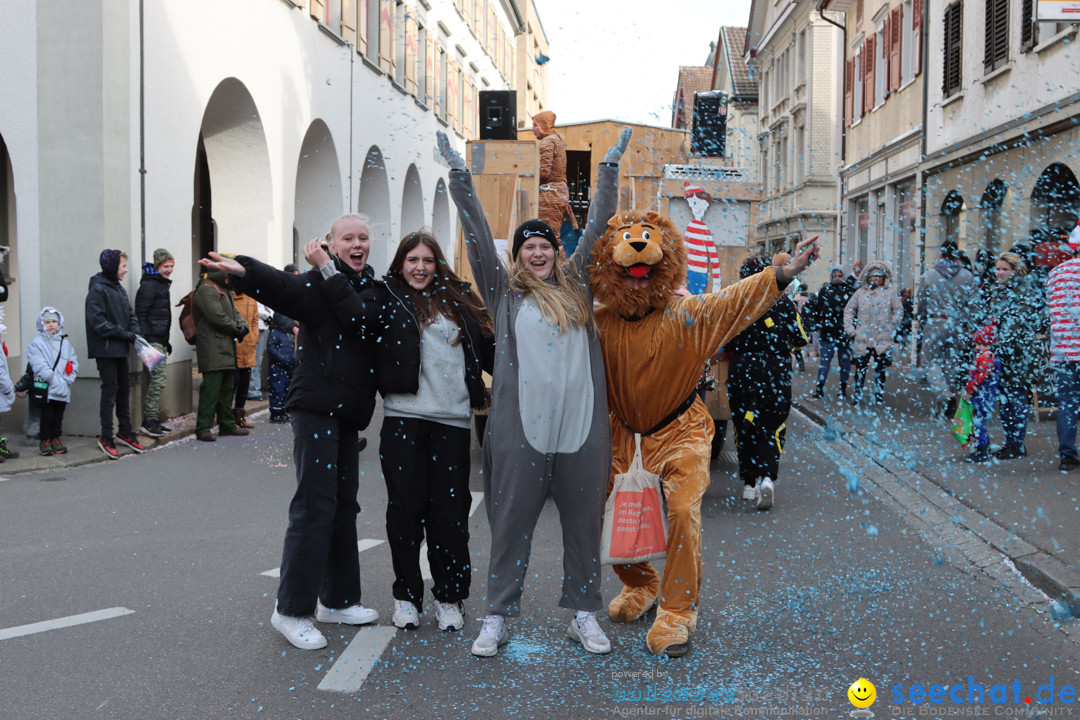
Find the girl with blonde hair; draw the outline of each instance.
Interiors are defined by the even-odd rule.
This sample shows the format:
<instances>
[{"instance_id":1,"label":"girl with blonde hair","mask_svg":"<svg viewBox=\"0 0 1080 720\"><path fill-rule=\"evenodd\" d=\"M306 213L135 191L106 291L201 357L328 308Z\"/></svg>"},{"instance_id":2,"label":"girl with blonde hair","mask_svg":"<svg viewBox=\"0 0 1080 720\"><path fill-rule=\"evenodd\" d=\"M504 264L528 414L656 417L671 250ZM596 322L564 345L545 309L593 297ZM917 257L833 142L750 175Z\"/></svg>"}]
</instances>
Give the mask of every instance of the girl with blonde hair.
<instances>
[{"instance_id":1,"label":"girl with blonde hair","mask_svg":"<svg viewBox=\"0 0 1080 720\"><path fill-rule=\"evenodd\" d=\"M551 226L538 219L525 221L514 233L509 269L500 262L488 222L465 164L442 132L437 133L440 152L450 167L450 193L458 209L477 290L494 317L496 345L492 406L483 447L483 472L486 508L492 535L487 588L487 617L471 651L478 656L494 656L508 640L505 618L519 614L533 531L548 494L554 496L562 526L564 579L560 606L576 611L567 633L591 653L609 653L610 645L595 616L601 608L600 539L603 509L611 465L611 446L603 360L593 313L589 277L593 247L617 209L618 164L632 133L627 128L599 166L595 192L582 240L567 262L558 260L559 240Z\"/></svg>"}]
</instances>

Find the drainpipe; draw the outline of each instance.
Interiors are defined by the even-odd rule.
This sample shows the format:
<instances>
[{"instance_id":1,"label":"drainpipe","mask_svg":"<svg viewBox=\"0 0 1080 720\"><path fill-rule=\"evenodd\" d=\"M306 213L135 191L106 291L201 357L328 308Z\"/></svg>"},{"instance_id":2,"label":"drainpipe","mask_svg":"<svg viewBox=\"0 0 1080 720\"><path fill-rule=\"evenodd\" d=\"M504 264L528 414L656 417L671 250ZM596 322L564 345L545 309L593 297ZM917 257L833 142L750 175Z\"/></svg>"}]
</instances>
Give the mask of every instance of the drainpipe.
<instances>
[{"instance_id":1,"label":"drainpipe","mask_svg":"<svg viewBox=\"0 0 1080 720\"><path fill-rule=\"evenodd\" d=\"M920 51L922 55L921 66L923 77L922 136L920 147L921 158L925 159L927 150L928 122L928 95L929 85L927 81L929 55L927 39L928 30L927 23L929 3L923 3L923 16L921 20L920 33L922 34ZM920 262L920 275L926 272L926 220L927 202L925 188L926 173L925 168L919 175L920 215L919 242Z\"/></svg>"},{"instance_id":2,"label":"drainpipe","mask_svg":"<svg viewBox=\"0 0 1080 720\"><path fill-rule=\"evenodd\" d=\"M840 120L841 134L840 163L837 174L837 196L836 229L838 264L842 262L841 244L844 211L843 204L843 179L839 170L844 164L846 157L846 137L844 101L841 99ZM840 29L841 33L841 44L842 52L846 57L846 26L839 23L825 16L825 9L832 0L821 0L818 5L819 14L822 19ZM841 77L846 79L842 66L841 71ZM842 87L841 98L845 89Z\"/></svg>"},{"instance_id":3,"label":"drainpipe","mask_svg":"<svg viewBox=\"0 0 1080 720\"><path fill-rule=\"evenodd\" d=\"M146 261L146 198L145 181L146 177L145 138L145 90L144 39L144 0L139 0L139 145L140 163L139 167L140 193L140 257L142 261Z\"/></svg>"}]
</instances>

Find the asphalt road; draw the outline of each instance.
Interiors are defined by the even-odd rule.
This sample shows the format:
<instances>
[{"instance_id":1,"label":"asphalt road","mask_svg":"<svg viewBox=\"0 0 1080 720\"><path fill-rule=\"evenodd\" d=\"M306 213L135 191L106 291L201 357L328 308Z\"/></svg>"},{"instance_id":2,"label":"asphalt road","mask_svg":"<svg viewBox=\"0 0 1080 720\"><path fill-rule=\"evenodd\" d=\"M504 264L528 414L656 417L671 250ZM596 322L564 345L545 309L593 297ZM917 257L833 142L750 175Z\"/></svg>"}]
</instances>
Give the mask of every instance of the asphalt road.
<instances>
[{"instance_id":1,"label":"asphalt road","mask_svg":"<svg viewBox=\"0 0 1080 720\"><path fill-rule=\"evenodd\" d=\"M1063 716L1080 713L1061 689L1080 686L1076 621L1056 621L1046 600L990 552L974 564L948 522L938 528L916 509L903 510L874 493L877 465L846 460L839 447L808 422L793 417L774 510L758 513L740 499L730 455L714 466L713 483L704 500L704 578L699 624L691 653L678 661L653 657L643 647L648 621L623 626L601 619L614 647L610 656L591 656L565 636L571 613L557 607L561 569L560 528L553 502L545 509L535 537L522 616L510 623L511 643L494 659L476 659L468 652L481 615L490 537L482 507L471 518L474 583L464 632L440 633L428 606L420 630L390 632L392 570L384 530L385 491L377 459L377 432L363 455L358 536L371 542L361 555L366 604L380 610L382 630L327 625L330 643L323 651L294 650L268 624L278 580L263 574L278 567L293 479L290 429L260 422L253 435L206 444L182 440L139 457L0 481L0 719L73 718L347 718L839 717L852 711L846 688L862 676L877 686L876 717L918 717L959 713L1015 716L1037 709ZM962 683L965 703L915 704L919 688ZM33 624L100 611L104 618L36 632ZM1036 692L1053 679L1055 704L1038 705ZM617 594L618 584L609 570L604 583L605 601ZM969 685L984 687L983 703L966 703ZM991 702L994 685L1007 685L1005 702ZM348 692L324 688L335 682L360 686ZM481 491L476 452L472 490ZM358 684L365 663L375 666Z\"/></svg>"}]
</instances>

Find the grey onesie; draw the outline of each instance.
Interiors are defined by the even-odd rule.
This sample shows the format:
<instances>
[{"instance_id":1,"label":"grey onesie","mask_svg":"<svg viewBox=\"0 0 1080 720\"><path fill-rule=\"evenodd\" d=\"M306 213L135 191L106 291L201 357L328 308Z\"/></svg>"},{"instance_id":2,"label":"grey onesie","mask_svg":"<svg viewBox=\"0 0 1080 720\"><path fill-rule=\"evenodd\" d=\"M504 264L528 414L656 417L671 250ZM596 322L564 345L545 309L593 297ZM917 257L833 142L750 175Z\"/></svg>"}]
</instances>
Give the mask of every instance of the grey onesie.
<instances>
[{"instance_id":1,"label":"grey onesie","mask_svg":"<svg viewBox=\"0 0 1080 720\"><path fill-rule=\"evenodd\" d=\"M493 376L493 400L482 451L486 508L492 535L487 594L488 615L518 616L533 532L548 493L554 497L561 520L564 551L564 580L559 606L594 613L602 608L599 550L603 511L611 465L611 450L604 367L598 336L592 329L567 330L561 334L543 318L532 299L511 288L506 271L499 262L492 235L468 171L450 171L450 193L458 209L477 289L495 320L496 355ZM588 280L592 248L617 208L618 164L600 163L598 181L581 242L570 260L571 273L584 284L591 309L592 295Z\"/></svg>"}]
</instances>

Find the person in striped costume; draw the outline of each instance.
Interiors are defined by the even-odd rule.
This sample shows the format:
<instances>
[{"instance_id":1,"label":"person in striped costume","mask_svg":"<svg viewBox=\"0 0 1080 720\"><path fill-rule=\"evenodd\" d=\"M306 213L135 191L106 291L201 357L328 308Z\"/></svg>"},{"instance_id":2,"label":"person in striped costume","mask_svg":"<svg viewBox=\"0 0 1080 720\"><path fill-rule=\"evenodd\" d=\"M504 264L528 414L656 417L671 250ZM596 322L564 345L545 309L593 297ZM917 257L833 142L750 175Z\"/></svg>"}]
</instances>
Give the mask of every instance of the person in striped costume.
<instances>
[{"instance_id":1,"label":"person in striped costume","mask_svg":"<svg viewBox=\"0 0 1080 720\"><path fill-rule=\"evenodd\" d=\"M687 288L691 294L702 294L708 291L708 282L711 274L712 282L712 292L720 291L721 287L721 274L718 257L712 234L703 220L712 198L700 187L694 185L687 181L684 185L684 195L695 219L687 225L684 235L688 256Z\"/></svg>"},{"instance_id":2,"label":"person in striped costume","mask_svg":"<svg viewBox=\"0 0 1080 720\"><path fill-rule=\"evenodd\" d=\"M1073 258L1060 264L1051 271L1047 284L1047 301L1049 308L1051 332L1051 362L1056 374L1058 396L1057 431L1061 472L1067 472L1080 465L1076 444L1077 418L1080 407L1080 303L1080 222L1068 237L1068 246Z\"/></svg>"}]
</instances>

